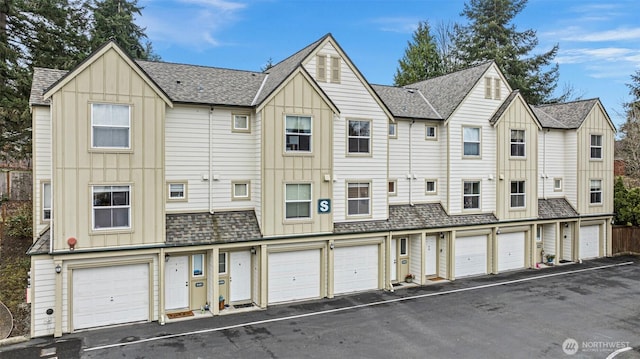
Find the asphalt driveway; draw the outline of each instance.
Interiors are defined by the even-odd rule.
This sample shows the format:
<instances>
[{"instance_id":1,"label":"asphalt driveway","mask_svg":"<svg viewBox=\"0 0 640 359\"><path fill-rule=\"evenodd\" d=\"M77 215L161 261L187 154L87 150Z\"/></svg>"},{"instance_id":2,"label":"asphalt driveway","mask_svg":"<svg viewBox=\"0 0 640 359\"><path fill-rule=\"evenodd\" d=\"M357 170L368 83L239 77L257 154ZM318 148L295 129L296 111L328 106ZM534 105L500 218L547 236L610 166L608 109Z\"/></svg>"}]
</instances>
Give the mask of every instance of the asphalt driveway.
<instances>
[{"instance_id":1,"label":"asphalt driveway","mask_svg":"<svg viewBox=\"0 0 640 359\"><path fill-rule=\"evenodd\" d=\"M617 257L601 259L541 270L529 270L458 280L454 282L398 290L392 293L386 292L363 293L312 302L273 306L266 310L161 325L150 323L95 330L66 335L59 339L39 338L24 344L0 348L0 358L156 358L591 358L605 358L615 352L616 358L640 358L640 257Z\"/></svg>"}]
</instances>

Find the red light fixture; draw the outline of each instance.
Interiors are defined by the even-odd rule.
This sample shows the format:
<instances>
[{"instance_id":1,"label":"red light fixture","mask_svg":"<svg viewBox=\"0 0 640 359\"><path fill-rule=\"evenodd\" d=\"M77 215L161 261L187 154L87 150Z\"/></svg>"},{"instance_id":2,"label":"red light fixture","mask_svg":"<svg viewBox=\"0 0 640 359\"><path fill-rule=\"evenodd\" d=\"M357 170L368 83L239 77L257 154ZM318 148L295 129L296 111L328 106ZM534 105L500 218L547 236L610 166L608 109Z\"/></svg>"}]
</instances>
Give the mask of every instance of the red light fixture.
<instances>
[{"instance_id":1,"label":"red light fixture","mask_svg":"<svg viewBox=\"0 0 640 359\"><path fill-rule=\"evenodd\" d=\"M77 243L77 239L73 237L69 237L67 240L67 242L70 248L70 250L74 250L75 246Z\"/></svg>"}]
</instances>

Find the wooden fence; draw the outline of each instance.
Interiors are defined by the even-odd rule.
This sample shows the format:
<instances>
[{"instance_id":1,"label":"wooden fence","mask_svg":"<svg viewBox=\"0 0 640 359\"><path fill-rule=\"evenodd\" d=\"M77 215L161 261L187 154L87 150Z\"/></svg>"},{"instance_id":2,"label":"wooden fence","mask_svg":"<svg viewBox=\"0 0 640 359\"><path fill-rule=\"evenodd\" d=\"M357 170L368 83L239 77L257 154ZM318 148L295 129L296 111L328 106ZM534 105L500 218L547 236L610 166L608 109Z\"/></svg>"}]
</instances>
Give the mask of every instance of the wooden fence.
<instances>
[{"instance_id":1,"label":"wooden fence","mask_svg":"<svg viewBox=\"0 0 640 359\"><path fill-rule=\"evenodd\" d=\"M612 252L614 255L619 254L627 254L631 253L640 254L640 227L624 226L612 226Z\"/></svg>"}]
</instances>

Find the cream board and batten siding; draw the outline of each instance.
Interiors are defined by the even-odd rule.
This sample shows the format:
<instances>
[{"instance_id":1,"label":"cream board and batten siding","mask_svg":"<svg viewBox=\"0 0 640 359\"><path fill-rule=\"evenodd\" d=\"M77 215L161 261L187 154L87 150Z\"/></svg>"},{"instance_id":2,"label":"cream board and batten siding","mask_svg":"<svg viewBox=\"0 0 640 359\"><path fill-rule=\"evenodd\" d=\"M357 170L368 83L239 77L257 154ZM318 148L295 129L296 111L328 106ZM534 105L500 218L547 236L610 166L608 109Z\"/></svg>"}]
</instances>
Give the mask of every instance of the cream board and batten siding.
<instances>
[{"instance_id":1,"label":"cream board and batten siding","mask_svg":"<svg viewBox=\"0 0 640 359\"><path fill-rule=\"evenodd\" d=\"M537 173L538 183L538 196L541 198L560 198L565 197L565 190L566 186L571 187L569 175L566 161L569 159L562 155L558 154L565 154L565 142L566 130L547 129L538 130L538 169ZM562 187L560 191L554 190L554 179L562 178Z\"/></svg>"},{"instance_id":2,"label":"cream board and batten siding","mask_svg":"<svg viewBox=\"0 0 640 359\"><path fill-rule=\"evenodd\" d=\"M577 148L579 148L578 157L578 204L577 208L579 213L584 214L608 214L613 212L613 184L614 186L613 173L614 131L603 110L598 103L590 112L577 132ZM590 179L598 179L602 180L602 205L590 205ZM602 160L590 160L590 136L593 134L602 135Z\"/></svg>"},{"instance_id":3,"label":"cream board and batten siding","mask_svg":"<svg viewBox=\"0 0 640 359\"><path fill-rule=\"evenodd\" d=\"M333 130L333 143L334 169L333 173L336 180L333 184L333 221L338 222L348 221L355 218L348 218L346 214L346 189L347 183L359 180L370 182L371 202L371 216L366 216L365 220L387 219L388 215L387 194L388 165L387 150L388 124L390 120L385 112L355 72L348 61L331 42L326 42L324 46L318 49L316 54L321 54L341 57L340 83L332 83L329 76L327 82L317 82L323 91L328 95L340 111L340 115L334 119ZM347 155L347 128L349 119L358 120L371 120L370 132L371 136L370 155L362 156ZM316 78L316 55L310 57L303 65L312 77Z\"/></svg>"},{"instance_id":4,"label":"cream board and batten siding","mask_svg":"<svg viewBox=\"0 0 640 359\"><path fill-rule=\"evenodd\" d=\"M33 173L35 180L35 184L33 190L33 212L34 236L38 236L48 225L48 222L43 221L43 183L47 182L51 183L52 175L51 140L51 111L49 107L43 106L32 106L33 130Z\"/></svg>"},{"instance_id":5,"label":"cream board and batten siding","mask_svg":"<svg viewBox=\"0 0 640 359\"><path fill-rule=\"evenodd\" d=\"M262 144L261 156L262 170L261 228L264 236L319 233L333 231L333 224L330 214L318 214L317 209L317 200L323 198L331 198L333 182L324 180L325 175L331 175L333 166L332 149L333 144L332 133L334 111L317 90L302 72L296 72L290 80L282 87L258 110L262 124L261 138ZM311 152L285 152L285 115L295 115L308 116L312 118ZM285 219L285 187L287 183L311 184L311 219Z\"/></svg>"},{"instance_id":6,"label":"cream board and batten siding","mask_svg":"<svg viewBox=\"0 0 640 359\"><path fill-rule=\"evenodd\" d=\"M496 215L500 220L534 218L538 216L537 170L538 160L538 133L539 127L527 105L519 95L512 102L496 124L497 148L497 192ZM521 158L511 156L511 130L525 130L525 157ZM525 181L525 208L511 208L511 181Z\"/></svg>"},{"instance_id":7,"label":"cream board and batten siding","mask_svg":"<svg viewBox=\"0 0 640 359\"><path fill-rule=\"evenodd\" d=\"M163 243L165 234L164 201L164 123L166 103L113 47L98 53L75 77L68 79L52 96L52 112L53 164L54 169L53 204L65 204L56 208L56 220L54 230L54 250L67 248L66 239L73 236L78 239L78 249ZM116 103L131 105L130 150L113 151L91 148L91 103ZM92 226L92 185L120 185L131 185L131 229L115 231L93 231Z\"/></svg>"},{"instance_id":8,"label":"cream board and batten siding","mask_svg":"<svg viewBox=\"0 0 640 359\"><path fill-rule=\"evenodd\" d=\"M209 193L211 185L211 205L213 210L246 209L258 206L259 193L254 190L259 187L260 158L255 145L259 136L255 124L255 118L249 109L244 110L219 107L214 107L212 111L209 106L177 106L167 110L166 131L166 183L187 181L187 201L170 201L166 203L167 212L189 212L210 210ZM232 182L248 181L250 185L250 199L238 201L232 199ZM249 115L251 132L232 132L232 117L235 113ZM165 186L165 198L168 190Z\"/></svg>"},{"instance_id":9,"label":"cream board and batten siding","mask_svg":"<svg viewBox=\"0 0 640 359\"><path fill-rule=\"evenodd\" d=\"M499 77L497 69L493 65L483 75L460 105L454 112L447 122L449 134L448 138L449 150L449 214L456 214L475 212L494 212L496 208L496 132L489 122L490 118L508 95L510 90L502 80L501 85L501 100L485 99L485 90L484 77ZM480 157L476 158L463 157L463 127L479 127L481 132ZM475 180L480 181L481 189L480 210L463 210L463 180ZM494 179L489 180L490 174Z\"/></svg>"},{"instance_id":10,"label":"cream board and batten siding","mask_svg":"<svg viewBox=\"0 0 640 359\"><path fill-rule=\"evenodd\" d=\"M444 150L442 143L444 139L440 137L443 127L436 122L417 121L411 126L410 120L396 120L397 126L397 138L389 138L389 179L397 182L396 190L397 194L389 197L389 204L421 203L428 202L444 202L446 198L445 171L442 166L441 155ZM436 140L425 139L425 129L427 125L436 127ZM426 194L426 179L436 180L436 194ZM409 148L409 132L411 128L411 152ZM412 180L407 178L407 174L413 174L416 178ZM411 196L408 195L411 186ZM411 153L411 165L409 157Z\"/></svg>"},{"instance_id":11,"label":"cream board and batten siding","mask_svg":"<svg viewBox=\"0 0 640 359\"><path fill-rule=\"evenodd\" d=\"M49 336L54 334L55 325L55 290L56 277L54 261L48 256L34 256L32 259L32 273L33 291L31 309L32 314L31 319L31 337ZM49 308L54 311L51 315L45 314Z\"/></svg>"}]
</instances>

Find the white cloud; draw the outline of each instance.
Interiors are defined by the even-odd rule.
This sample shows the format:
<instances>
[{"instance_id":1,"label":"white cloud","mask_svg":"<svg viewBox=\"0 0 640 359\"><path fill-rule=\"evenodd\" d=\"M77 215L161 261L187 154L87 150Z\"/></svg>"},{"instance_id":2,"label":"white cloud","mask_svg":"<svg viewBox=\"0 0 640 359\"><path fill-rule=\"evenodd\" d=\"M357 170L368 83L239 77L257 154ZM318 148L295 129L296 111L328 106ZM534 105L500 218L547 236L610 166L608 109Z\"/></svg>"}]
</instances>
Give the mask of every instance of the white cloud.
<instances>
[{"instance_id":1,"label":"white cloud","mask_svg":"<svg viewBox=\"0 0 640 359\"><path fill-rule=\"evenodd\" d=\"M386 32L407 33L413 33L417 28L418 24L421 20L417 18L401 17L388 17L384 18L377 18L370 21L379 26L379 30Z\"/></svg>"},{"instance_id":2,"label":"white cloud","mask_svg":"<svg viewBox=\"0 0 640 359\"><path fill-rule=\"evenodd\" d=\"M232 11L242 9L246 7L246 4L236 2L220 0L181 0L181 2L204 6L205 7L212 7L220 10L227 11Z\"/></svg>"}]
</instances>

